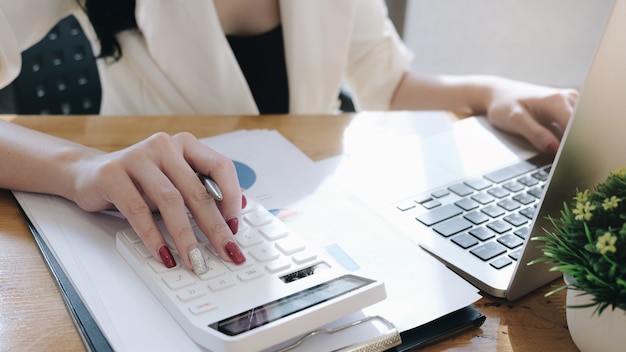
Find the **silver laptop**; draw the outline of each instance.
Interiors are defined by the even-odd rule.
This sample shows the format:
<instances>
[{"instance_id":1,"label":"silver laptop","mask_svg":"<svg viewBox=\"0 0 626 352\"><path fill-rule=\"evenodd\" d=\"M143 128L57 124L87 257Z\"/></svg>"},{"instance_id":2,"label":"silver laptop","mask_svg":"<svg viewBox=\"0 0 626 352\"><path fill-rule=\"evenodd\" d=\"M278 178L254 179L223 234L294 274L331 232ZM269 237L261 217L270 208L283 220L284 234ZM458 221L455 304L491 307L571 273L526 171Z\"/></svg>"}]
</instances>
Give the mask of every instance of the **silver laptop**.
<instances>
[{"instance_id":1,"label":"silver laptop","mask_svg":"<svg viewBox=\"0 0 626 352\"><path fill-rule=\"evenodd\" d=\"M611 170L626 164L626 0L616 0L580 96L575 113L564 133L561 147L554 161L538 154L524 140L496 131L483 117L461 120L445 131L421 137L409 136L372 143L372 148L361 154L348 156L346 161L352 190L428 252L487 294L515 300L562 275L549 269L548 265L527 265L530 261L542 255L537 242L528 239L544 234L544 228L551 228L546 216L559 216L565 202L570 202L576 189L590 188L604 179ZM366 190L368 184L377 186Z\"/></svg>"}]
</instances>

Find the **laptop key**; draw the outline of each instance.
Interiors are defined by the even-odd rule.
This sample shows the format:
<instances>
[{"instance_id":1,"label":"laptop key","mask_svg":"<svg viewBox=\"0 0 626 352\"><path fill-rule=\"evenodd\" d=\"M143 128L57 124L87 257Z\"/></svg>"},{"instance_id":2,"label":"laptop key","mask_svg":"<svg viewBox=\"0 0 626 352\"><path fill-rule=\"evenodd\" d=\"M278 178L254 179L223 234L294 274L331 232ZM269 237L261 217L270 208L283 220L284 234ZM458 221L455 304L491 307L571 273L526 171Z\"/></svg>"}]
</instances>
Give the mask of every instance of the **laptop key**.
<instances>
[{"instance_id":1,"label":"laptop key","mask_svg":"<svg viewBox=\"0 0 626 352\"><path fill-rule=\"evenodd\" d=\"M462 213L462 209L453 204L450 204L437 208L426 213L418 215L416 219L421 222L425 225L430 226L453 217Z\"/></svg>"},{"instance_id":2,"label":"laptop key","mask_svg":"<svg viewBox=\"0 0 626 352\"><path fill-rule=\"evenodd\" d=\"M542 194L543 196L544 189L543 184L542 186L534 187L529 190L528 193L529 194L537 198L541 198Z\"/></svg>"},{"instance_id":3,"label":"laptop key","mask_svg":"<svg viewBox=\"0 0 626 352\"><path fill-rule=\"evenodd\" d=\"M426 202L422 203L422 206L427 209L431 209L437 207L441 205L441 202L438 201L433 199Z\"/></svg>"},{"instance_id":4,"label":"laptop key","mask_svg":"<svg viewBox=\"0 0 626 352\"><path fill-rule=\"evenodd\" d=\"M498 217L504 214L505 212L503 209L495 205L491 205L481 209L482 212L491 217L494 218Z\"/></svg>"},{"instance_id":5,"label":"laptop key","mask_svg":"<svg viewBox=\"0 0 626 352\"><path fill-rule=\"evenodd\" d=\"M523 185L515 181L511 181L503 185L504 188L512 192L518 192L524 189L526 187Z\"/></svg>"},{"instance_id":6,"label":"laptop key","mask_svg":"<svg viewBox=\"0 0 626 352\"><path fill-rule=\"evenodd\" d=\"M478 178L474 179L468 180L464 182L467 186L469 186L475 190L479 191L487 188L491 186L493 184L487 180L483 178Z\"/></svg>"},{"instance_id":7,"label":"laptop key","mask_svg":"<svg viewBox=\"0 0 626 352\"><path fill-rule=\"evenodd\" d=\"M474 190L470 187L462 183L458 183L447 188L456 194L461 197L467 196L468 195L474 193Z\"/></svg>"},{"instance_id":8,"label":"laptop key","mask_svg":"<svg viewBox=\"0 0 626 352\"><path fill-rule=\"evenodd\" d=\"M462 248L465 249L469 248L479 243L477 239L470 235L466 233L464 233L459 235L452 238L452 242L456 244Z\"/></svg>"},{"instance_id":9,"label":"laptop key","mask_svg":"<svg viewBox=\"0 0 626 352\"><path fill-rule=\"evenodd\" d=\"M518 182L528 187L536 186L539 182L540 181L530 176L525 176L519 179L518 178Z\"/></svg>"},{"instance_id":10,"label":"laptop key","mask_svg":"<svg viewBox=\"0 0 626 352\"><path fill-rule=\"evenodd\" d=\"M513 200L509 199L505 199L497 203L497 205L508 211L512 211L517 209L520 208L520 204L517 202Z\"/></svg>"},{"instance_id":11,"label":"laptop key","mask_svg":"<svg viewBox=\"0 0 626 352\"><path fill-rule=\"evenodd\" d=\"M495 183L500 183L513 178L521 175L537 168L537 166L532 163L528 161L523 161L505 168L491 172L485 175L485 178Z\"/></svg>"},{"instance_id":12,"label":"laptop key","mask_svg":"<svg viewBox=\"0 0 626 352\"><path fill-rule=\"evenodd\" d=\"M521 256L522 252L522 249L518 249L510 253L509 254L508 256L512 259L516 261L518 261Z\"/></svg>"},{"instance_id":13,"label":"laptop key","mask_svg":"<svg viewBox=\"0 0 626 352\"><path fill-rule=\"evenodd\" d=\"M477 194L472 196L471 199L476 200L474 201L478 202L483 205L493 202L495 198L492 196L486 193L479 193Z\"/></svg>"},{"instance_id":14,"label":"laptop key","mask_svg":"<svg viewBox=\"0 0 626 352\"><path fill-rule=\"evenodd\" d=\"M479 227L473 229L469 231L469 234L482 241L485 241L495 237L496 233L491 230L485 227Z\"/></svg>"},{"instance_id":15,"label":"laptop key","mask_svg":"<svg viewBox=\"0 0 626 352\"><path fill-rule=\"evenodd\" d=\"M436 198L442 198L447 196L451 193L446 189L442 189L437 191L436 191L432 193L432 196Z\"/></svg>"},{"instance_id":16,"label":"laptop key","mask_svg":"<svg viewBox=\"0 0 626 352\"><path fill-rule=\"evenodd\" d=\"M527 238L530 232L530 229L527 227L523 227L514 231L513 233L517 236L524 240L525 239Z\"/></svg>"},{"instance_id":17,"label":"laptop key","mask_svg":"<svg viewBox=\"0 0 626 352\"><path fill-rule=\"evenodd\" d=\"M512 234L506 234L499 238L498 239L497 241L510 249L512 249L522 245L524 241L518 237Z\"/></svg>"},{"instance_id":18,"label":"laptop key","mask_svg":"<svg viewBox=\"0 0 626 352\"><path fill-rule=\"evenodd\" d=\"M448 237L468 229L472 227L472 223L461 217L456 217L436 225L433 228L435 231L445 237Z\"/></svg>"},{"instance_id":19,"label":"laptop key","mask_svg":"<svg viewBox=\"0 0 626 352\"><path fill-rule=\"evenodd\" d=\"M506 256L505 256L495 260L490 263L491 266L497 269L500 269L505 267L511 264L512 262L513 261Z\"/></svg>"},{"instance_id":20,"label":"laptop key","mask_svg":"<svg viewBox=\"0 0 626 352\"><path fill-rule=\"evenodd\" d=\"M533 205L532 207L528 207L523 209L518 212L523 215L529 219L532 220L534 216L536 209Z\"/></svg>"},{"instance_id":21,"label":"laptop key","mask_svg":"<svg viewBox=\"0 0 626 352\"><path fill-rule=\"evenodd\" d=\"M504 188L498 187L486 191L493 196L498 198L502 198L506 197L511 193Z\"/></svg>"},{"instance_id":22,"label":"laptop key","mask_svg":"<svg viewBox=\"0 0 626 352\"><path fill-rule=\"evenodd\" d=\"M499 234L502 234L512 229L512 228L509 224L504 221L500 220L496 220L486 225L488 228Z\"/></svg>"},{"instance_id":23,"label":"laptop key","mask_svg":"<svg viewBox=\"0 0 626 352\"><path fill-rule=\"evenodd\" d=\"M489 242L480 246L470 250L471 253L484 261L487 261L500 255L506 252L506 247L494 241L495 242Z\"/></svg>"},{"instance_id":24,"label":"laptop key","mask_svg":"<svg viewBox=\"0 0 626 352\"><path fill-rule=\"evenodd\" d=\"M535 197L529 194L525 193L521 193L514 196L513 197L514 200L524 205L527 205L533 203L536 199Z\"/></svg>"},{"instance_id":25,"label":"laptop key","mask_svg":"<svg viewBox=\"0 0 626 352\"><path fill-rule=\"evenodd\" d=\"M485 175L485 178L494 183L500 183L511 179L515 177L519 176L536 169L544 165L548 162L548 157L542 154L538 154L538 155L531 158L512 165L499 170L494 171L489 173Z\"/></svg>"},{"instance_id":26,"label":"laptop key","mask_svg":"<svg viewBox=\"0 0 626 352\"><path fill-rule=\"evenodd\" d=\"M472 212L465 214L464 217L468 220L477 225L485 222L491 219L485 214L479 211L472 211Z\"/></svg>"},{"instance_id":27,"label":"laptop key","mask_svg":"<svg viewBox=\"0 0 626 352\"><path fill-rule=\"evenodd\" d=\"M516 227L522 226L530 220L524 216L516 213L512 213L504 217L503 219L507 222Z\"/></svg>"},{"instance_id":28,"label":"laptop key","mask_svg":"<svg viewBox=\"0 0 626 352\"><path fill-rule=\"evenodd\" d=\"M470 198L465 198L455 202L456 205L465 210L468 211L478 208L480 204L474 200Z\"/></svg>"}]
</instances>

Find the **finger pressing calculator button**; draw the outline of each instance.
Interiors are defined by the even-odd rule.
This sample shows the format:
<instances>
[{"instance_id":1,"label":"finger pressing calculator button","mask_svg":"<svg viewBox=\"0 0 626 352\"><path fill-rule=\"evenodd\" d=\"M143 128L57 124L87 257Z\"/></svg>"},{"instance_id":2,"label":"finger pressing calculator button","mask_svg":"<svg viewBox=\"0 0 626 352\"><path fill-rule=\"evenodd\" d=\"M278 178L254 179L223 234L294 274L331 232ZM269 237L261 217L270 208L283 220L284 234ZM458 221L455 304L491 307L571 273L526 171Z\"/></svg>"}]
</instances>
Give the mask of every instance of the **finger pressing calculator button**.
<instances>
[{"instance_id":1,"label":"finger pressing calculator button","mask_svg":"<svg viewBox=\"0 0 626 352\"><path fill-rule=\"evenodd\" d=\"M232 262L228 262L224 261L222 262L226 268L227 267L230 271L236 272L240 270L248 267L252 265L253 265L253 261L249 260L244 261L246 262L240 264L236 264Z\"/></svg>"},{"instance_id":2,"label":"finger pressing calculator button","mask_svg":"<svg viewBox=\"0 0 626 352\"><path fill-rule=\"evenodd\" d=\"M204 273L198 276L202 280L210 280L225 274L225 270L223 265L222 265L217 261L213 260L209 260L208 262L207 260L207 268L208 270Z\"/></svg>"},{"instance_id":3,"label":"finger pressing calculator button","mask_svg":"<svg viewBox=\"0 0 626 352\"><path fill-rule=\"evenodd\" d=\"M176 268L180 268L180 264L176 263L178 264L176 266L172 268L168 268L162 263L151 257L148 261L149 266L150 266L155 273L159 274L163 273L167 271L175 270Z\"/></svg>"}]
</instances>

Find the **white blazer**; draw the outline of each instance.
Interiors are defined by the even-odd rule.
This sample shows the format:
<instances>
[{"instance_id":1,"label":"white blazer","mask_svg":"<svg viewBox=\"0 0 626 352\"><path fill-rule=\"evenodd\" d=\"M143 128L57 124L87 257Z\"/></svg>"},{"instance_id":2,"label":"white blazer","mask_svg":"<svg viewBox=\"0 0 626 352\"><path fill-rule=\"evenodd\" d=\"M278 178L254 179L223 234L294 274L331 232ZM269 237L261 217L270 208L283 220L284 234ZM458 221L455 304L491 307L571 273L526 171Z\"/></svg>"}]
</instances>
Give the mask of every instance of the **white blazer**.
<instances>
[{"instance_id":1,"label":"white blazer","mask_svg":"<svg viewBox=\"0 0 626 352\"><path fill-rule=\"evenodd\" d=\"M136 15L139 31L127 31L118 35L123 53L121 60L112 64L97 60L102 87L101 114L259 114L244 76L222 30L212 1L137 0ZM284 37L290 100L290 113L297 114L333 113L338 106L337 96L342 85L348 86L358 110L386 110L401 76L408 70L412 55L399 38L390 20L383 0L280 0L280 10ZM59 20L69 14L75 15L92 41L95 54L99 52L96 37L86 17L74 0L0 0L0 87L7 85L18 75L21 65L19 53L38 41Z\"/></svg>"}]
</instances>

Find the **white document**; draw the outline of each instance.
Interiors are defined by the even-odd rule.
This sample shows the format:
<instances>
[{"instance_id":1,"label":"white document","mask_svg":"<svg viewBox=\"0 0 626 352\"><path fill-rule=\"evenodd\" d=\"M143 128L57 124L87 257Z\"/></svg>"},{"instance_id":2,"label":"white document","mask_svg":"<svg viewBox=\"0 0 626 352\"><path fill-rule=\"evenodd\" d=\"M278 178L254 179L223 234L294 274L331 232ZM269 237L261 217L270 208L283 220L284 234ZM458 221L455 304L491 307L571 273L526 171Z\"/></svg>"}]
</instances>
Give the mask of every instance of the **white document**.
<instances>
[{"instance_id":1,"label":"white document","mask_svg":"<svg viewBox=\"0 0 626 352\"><path fill-rule=\"evenodd\" d=\"M368 315L380 315L392 321L401 330L414 327L471 304L479 298L478 291L408 241L349 194L338 191L335 184L328 178L327 169L315 163L275 131L255 130L236 132L202 140L207 144L239 163L239 169L249 170L245 194L272 210L295 230L314 238L337 255L346 254L343 263L357 272L385 281L389 299L363 312ZM53 196L15 192L16 198L57 259L113 348L120 351L148 350L155 351L169 351L173 350L198 351L203 350L189 338L137 277L115 249L115 232L129 226L126 220L99 213L86 213L69 201Z\"/></svg>"}]
</instances>

